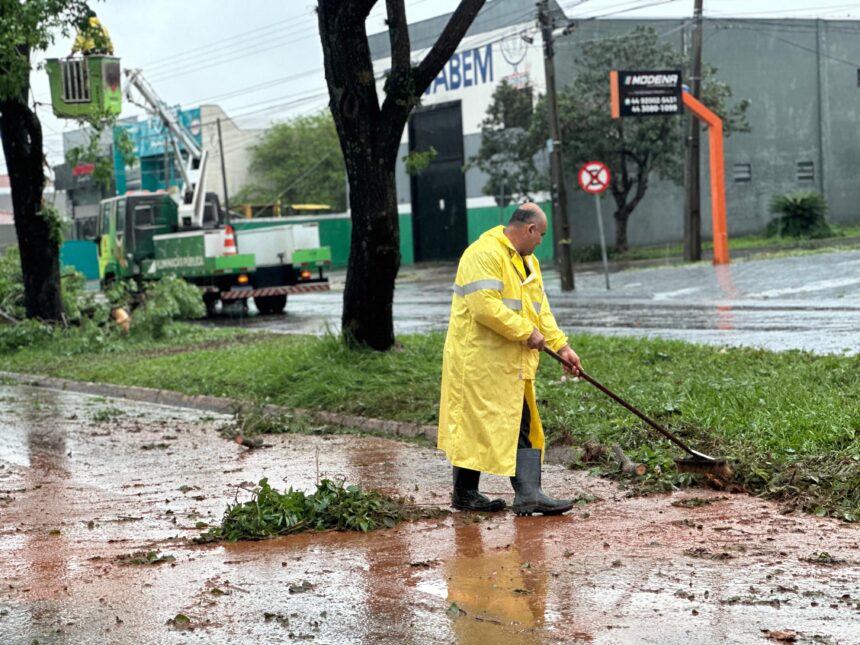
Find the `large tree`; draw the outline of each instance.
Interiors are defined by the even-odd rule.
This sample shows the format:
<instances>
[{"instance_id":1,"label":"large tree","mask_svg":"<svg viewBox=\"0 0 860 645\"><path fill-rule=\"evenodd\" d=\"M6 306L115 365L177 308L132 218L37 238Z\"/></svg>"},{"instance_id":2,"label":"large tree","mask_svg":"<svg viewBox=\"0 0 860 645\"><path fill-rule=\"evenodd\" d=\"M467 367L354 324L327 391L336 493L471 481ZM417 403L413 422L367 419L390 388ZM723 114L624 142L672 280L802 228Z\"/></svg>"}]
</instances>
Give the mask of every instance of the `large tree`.
<instances>
[{"instance_id":1,"label":"large tree","mask_svg":"<svg viewBox=\"0 0 860 645\"><path fill-rule=\"evenodd\" d=\"M366 29L366 19L377 0L318 0L319 29L324 56L331 111L336 125L348 176L352 217L352 235L344 297L342 328L345 341L387 351L394 343L392 308L395 280L400 264L398 214L394 171L401 137L409 116L425 90L454 52L486 0L462 0L434 44L419 62L413 64L404 0L386 0L391 59L384 88L384 101L379 99Z\"/></svg>"},{"instance_id":2,"label":"large tree","mask_svg":"<svg viewBox=\"0 0 860 645\"><path fill-rule=\"evenodd\" d=\"M336 211L343 211L346 207L345 175L342 155L334 123L329 112L325 111L314 115L302 116L272 126L251 149L250 180L233 199L236 203L247 202L270 202L277 198L286 203L327 203Z\"/></svg>"},{"instance_id":3,"label":"large tree","mask_svg":"<svg viewBox=\"0 0 860 645\"><path fill-rule=\"evenodd\" d=\"M511 199L531 197L535 192L549 189L548 168L539 168L534 159L543 148L546 136L535 136L536 130L532 125L534 96L532 86L516 87L503 80L496 89L481 126L481 144L477 154L469 159L469 166L477 168L487 175L487 181L482 189L485 194L493 196L504 205Z\"/></svg>"},{"instance_id":4,"label":"large tree","mask_svg":"<svg viewBox=\"0 0 860 645\"><path fill-rule=\"evenodd\" d=\"M63 312L61 296L59 265L60 222L57 212L43 201L43 192L46 181L42 131L38 118L28 102L30 89L29 77L32 69L31 53L46 49L57 33L65 33L87 10L86 0L0 0L0 136L10 180L15 225L20 253L27 317L48 320L60 320Z\"/></svg>"},{"instance_id":5,"label":"large tree","mask_svg":"<svg viewBox=\"0 0 860 645\"><path fill-rule=\"evenodd\" d=\"M573 83L566 87L559 98L559 106L564 156L575 167L591 159L599 159L608 165L613 173L610 190L615 205L616 249L623 252L628 248L627 228L628 220L646 193L652 175L681 184L683 180L683 146L681 117L651 117L612 119L610 113L609 70L615 69L686 69L688 60L668 43L660 42L658 35L652 28L639 27L621 37L601 39L583 44L582 55L576 65L578 75ZM750 130L745 115L749 102L743 99L728 107L728 100L732 95L729 85L715 79L716 68L703 66L702 101L723 118L726 137L733 132ZM542 103L536 110L534 128L543 130L547 121Z\"/></svg>"}]
</instances>

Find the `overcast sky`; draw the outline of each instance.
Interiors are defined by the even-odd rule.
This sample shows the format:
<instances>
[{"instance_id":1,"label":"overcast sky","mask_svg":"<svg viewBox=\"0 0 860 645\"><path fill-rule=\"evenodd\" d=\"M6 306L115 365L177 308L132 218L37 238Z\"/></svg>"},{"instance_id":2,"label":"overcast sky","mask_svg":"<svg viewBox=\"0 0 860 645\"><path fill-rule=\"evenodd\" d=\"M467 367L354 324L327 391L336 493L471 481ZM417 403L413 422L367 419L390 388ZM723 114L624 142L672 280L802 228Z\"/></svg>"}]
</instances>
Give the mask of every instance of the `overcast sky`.
<instances>
[{"instance_id":1,"label":"overcast sky","mask_svg":"<svg viewBox=\"0 0 860 645\"><path fill-rule=\"evenodd\" d=\"M109 0L91 3L107 27L123 67L139 67L165 102L191 108L205 102L218 104L243 127L264 127L274 122L323 109L327 99L313 0ZM704 0L706 17L818 17L831 19L860 18L860 2L847 3L831 0ZM560 0L570 18L599 17L686 17L692 14L694 0ZM37 71L31 80L44 130L46 150L51 165L62 161L62 131L78 127L74 121L56 119L51 112L48 84L44 71ZM452 11L458 0L406 0L408 19L412 22ZM369 18L369 33L384 30L385 3L380 0ZM37 54L36 59L68 55L72 38L60 39L48 52ZM125 102L123 116L132 115L141 111ZM0 151L0 174L6 174L5 162Z\"/></svg>"}]
</instances>

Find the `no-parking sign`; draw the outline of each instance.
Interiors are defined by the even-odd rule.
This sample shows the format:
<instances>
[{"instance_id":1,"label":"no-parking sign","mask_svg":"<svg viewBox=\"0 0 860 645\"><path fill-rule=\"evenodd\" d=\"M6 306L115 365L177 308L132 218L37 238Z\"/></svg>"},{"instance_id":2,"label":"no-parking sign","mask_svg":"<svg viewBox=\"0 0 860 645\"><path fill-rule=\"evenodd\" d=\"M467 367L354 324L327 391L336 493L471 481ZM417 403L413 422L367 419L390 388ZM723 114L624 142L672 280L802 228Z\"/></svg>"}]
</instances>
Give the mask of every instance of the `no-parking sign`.
<instances>
[{"instance_id":1,"label":"no-parking sign","mask_svg":"<svg viewBox=\"0 0 860 645\"><path fill-rule=\"evenodd\" d=\"M584 164L580 169L578 173L578 179L580 187L586 192L592 194L598 194L604 192L609 185L611 177L610 171L606 165L598 161L591 161Z\"/></svg>"}]
</instances>

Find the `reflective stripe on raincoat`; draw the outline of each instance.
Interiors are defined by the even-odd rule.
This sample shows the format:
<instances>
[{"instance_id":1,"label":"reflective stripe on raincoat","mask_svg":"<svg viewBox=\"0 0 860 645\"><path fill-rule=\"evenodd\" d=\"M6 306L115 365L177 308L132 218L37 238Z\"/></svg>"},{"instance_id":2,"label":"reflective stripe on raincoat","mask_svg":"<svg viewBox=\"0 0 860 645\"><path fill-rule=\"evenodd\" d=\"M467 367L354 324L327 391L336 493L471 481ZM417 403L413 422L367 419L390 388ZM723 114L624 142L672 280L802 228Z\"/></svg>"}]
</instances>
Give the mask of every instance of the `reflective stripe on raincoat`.
<instances>
[{"instance_id":1,"label":"reflective stripe on raincoat","mask_svg":"<svg viewBox=\"0 0 860 645\"><path fill-rule=\"evenodd\" d=\"M549 347L556 351L567 345L567 338L559 328L549 308L537 259L532 256L525 258L531 270L527 277L522 258L505 235L503 225L485 233L465 251L460 261L454 286L449 326L444 348L438 438L438 447L445 451L452 465L505 476L514 476L520 420L525 397L531 412L530 440L533 447L543 449L544 435L535 401L534 380L540 356L538 351L529 349L525 343L535 327L543 334Z\"/></svg>"}]
</instances>

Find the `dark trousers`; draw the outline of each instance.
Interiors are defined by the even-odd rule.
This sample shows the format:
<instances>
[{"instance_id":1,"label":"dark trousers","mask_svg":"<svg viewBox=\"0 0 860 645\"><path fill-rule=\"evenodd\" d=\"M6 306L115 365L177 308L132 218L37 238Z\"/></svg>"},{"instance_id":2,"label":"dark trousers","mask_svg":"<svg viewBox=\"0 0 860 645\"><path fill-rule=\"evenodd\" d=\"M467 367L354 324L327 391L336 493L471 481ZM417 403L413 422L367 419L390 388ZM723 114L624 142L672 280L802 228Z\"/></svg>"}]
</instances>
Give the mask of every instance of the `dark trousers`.
<instances>
[{"instance_id":1,"label":"dark trousers","mask_svg":"<svg viewBox=\"0 0 860 645\"><path fill-rule=\"evenodd\" d=\"M529 407L527 401L524 399L521 419L520 424L520 430L518 440L518 449L528 449L532 448L529 436L531 416Z\"/></svg>"}]
</instances>

